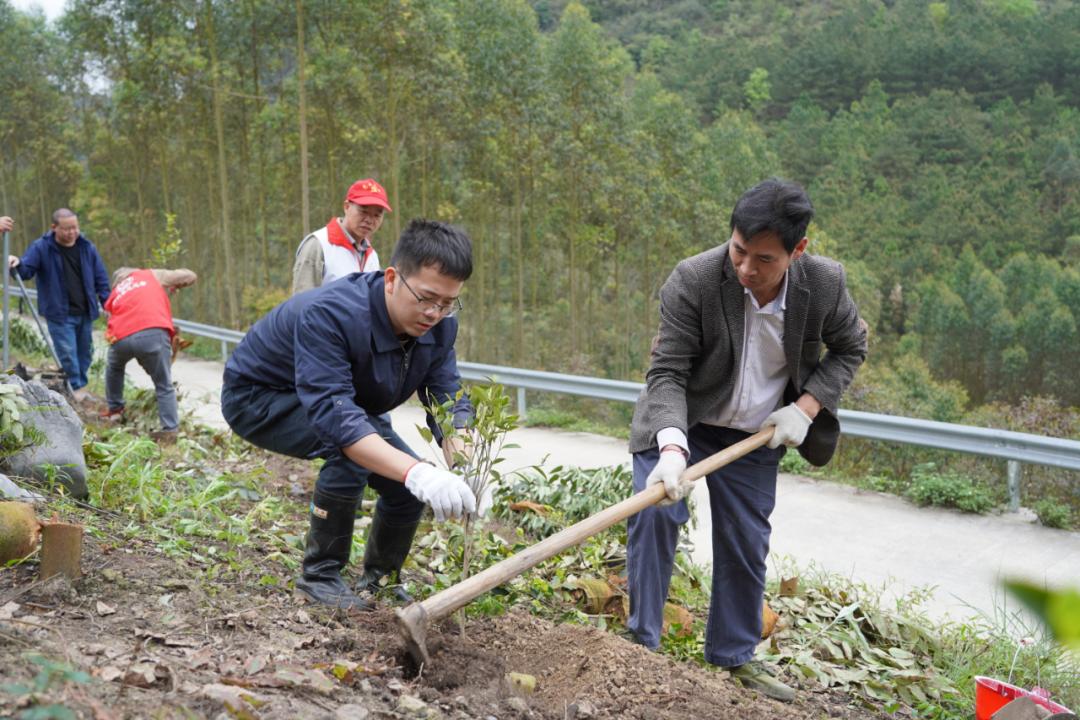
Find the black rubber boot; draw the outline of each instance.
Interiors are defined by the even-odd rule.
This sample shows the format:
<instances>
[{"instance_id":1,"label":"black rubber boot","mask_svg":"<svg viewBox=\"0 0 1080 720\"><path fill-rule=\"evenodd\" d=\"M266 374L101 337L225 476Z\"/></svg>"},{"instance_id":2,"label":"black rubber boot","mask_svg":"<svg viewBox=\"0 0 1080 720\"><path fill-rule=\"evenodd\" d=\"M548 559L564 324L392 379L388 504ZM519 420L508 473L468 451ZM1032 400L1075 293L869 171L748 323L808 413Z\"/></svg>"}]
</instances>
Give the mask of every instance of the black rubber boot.
<instances>
[{"instance_id":1,"label":"black rubber boot","mask_svg":"<svg viewBox=\"0 0 1080 720\"><path fill-rule=\"evenodd\" d=\"M419 522L398 526L388 524L376 511L369 529L364 558L364 572L356 587L357 592L376 594L388 592L399 602L407 604L414 601L400 583L400 571L410 550Z\"/></svg>"},{"instance_id":2,"label":"black rubber boot","mask_svg":"<svg viewBox=\"0 0 1080 720\"><path fill-rule=\"evenodd\" d=\"M356 509L361 499L342 497L316 489L313 495L310 516L310 524L302 566L302 574L295 584L296 591L312 602L345 610L373 610L373 604L355 595L342 579L341 572L349 562Z\"/></svg>"}]
</instances>

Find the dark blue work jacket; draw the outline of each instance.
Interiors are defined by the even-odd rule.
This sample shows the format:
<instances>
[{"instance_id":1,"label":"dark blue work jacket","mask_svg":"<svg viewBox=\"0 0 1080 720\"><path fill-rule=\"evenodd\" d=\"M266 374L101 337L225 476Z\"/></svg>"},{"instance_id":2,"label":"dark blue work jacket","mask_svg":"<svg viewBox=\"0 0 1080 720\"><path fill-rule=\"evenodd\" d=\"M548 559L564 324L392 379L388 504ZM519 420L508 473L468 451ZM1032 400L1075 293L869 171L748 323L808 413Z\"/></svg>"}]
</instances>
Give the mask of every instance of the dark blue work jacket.
<instances>
[{"instance_id":1,"label":"dark blue work jacket","mask_svg":"<svg viewBox=\"0 0 1080 720\"><path fill-rule=\"evenodd\" d=\"M65 322L69 314L69 302L62 259L54 231L50 231L31 243L16 269L20 277L25 280L36 277L36 286L38 294L38 312L49 321ZM93 243L80 234L75 242L79 252L83 290L91 319L98 318L100 305L106 301L110 293L109 279L102 259Z\"/></svg>"},{"instance_id":2,"label":"dark blue work jacket","mask_svg":"<svg viewBox=\"0 0 1080 720\"><path fill-rule=\"evenodd\" d=\"M445 318L413 343L406 353L392 328L385 301L383 272L354 273L331 283L299 294L279 305L250 329L225 366L225 383L261 385L272 389L296 392L318 437L330 447L343 448L376 431L368 417L387 412L405 402L415 391L425 407L453 397L461 387L454 348L458 325L456 318ZM474 411L464 395L454 406L455 426L465 426ZM427 424L438 439L442 437L429 415Z\"/></svg>"}]
</instances>

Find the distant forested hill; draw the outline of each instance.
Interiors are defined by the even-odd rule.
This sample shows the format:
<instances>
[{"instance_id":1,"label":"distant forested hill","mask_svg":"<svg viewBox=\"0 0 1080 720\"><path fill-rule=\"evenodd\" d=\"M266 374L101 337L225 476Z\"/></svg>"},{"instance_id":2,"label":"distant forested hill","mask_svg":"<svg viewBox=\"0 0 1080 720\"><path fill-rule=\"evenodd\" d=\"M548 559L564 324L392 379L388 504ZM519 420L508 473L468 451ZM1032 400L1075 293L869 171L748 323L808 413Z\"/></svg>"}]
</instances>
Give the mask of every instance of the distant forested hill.
<instances>
[{"instance_id":1,"label":"distant forested hill","mask_svg":"<svg viewBox=\"0 0 1080 720\"><path fill-rule=\"evenodd\" d=\"M642 379L657 321L657 290L678 260L726 240L731 206L743 189L774 173L805 183L818 210L810 249L844 261L855 297L872 328L872 356L848 405L955 421L987 401L1018 409L1024 396L1044 396L1065 409L1080 403L1080 3L1020 0L676 1L448 0L263 0L148 3L137 0L73 0L55 25L0 2L0 213L17 216L16 250L42 232L54 207L72 206L112 267L166 261L195 268L202 282L176 299L178 316L243 328L287 295L292 257L302 236L339 212L344 191L357 177L376 176L389 190L394 211L374 240L384 259L409 217L428 216L461 223L476 241L476 274L467 287L459 348L464 359L631 379ZM1075 435L1075 412L1053 427Z\"/></svg>"}]
</instances>

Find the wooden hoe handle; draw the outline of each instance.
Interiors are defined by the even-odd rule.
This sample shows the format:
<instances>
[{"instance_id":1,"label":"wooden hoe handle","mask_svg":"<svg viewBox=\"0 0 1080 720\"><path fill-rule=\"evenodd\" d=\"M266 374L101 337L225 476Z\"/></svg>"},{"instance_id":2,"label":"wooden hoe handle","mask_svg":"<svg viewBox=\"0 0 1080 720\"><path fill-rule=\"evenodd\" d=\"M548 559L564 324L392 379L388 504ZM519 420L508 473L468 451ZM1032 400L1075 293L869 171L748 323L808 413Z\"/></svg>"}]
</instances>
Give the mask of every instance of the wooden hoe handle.
<instances>
[{"instance_id":1,"label":"wooden hoe handle","mask_svg":"<svg viewBox=\"0 0 1080 720\"><path fill-rule=\"evenodd\" d=\"M447 588L418 603L422 608L422 616L431 621L444 618L482 594L561 552L660 501L666 496L664 484L657 483L634 495L550 536L539 542L461 582ZM774 427L769 427L685 469L683 475L685 479L695 481L736 460L769 442L774 432Z\"/></svg>"}]
</instances>

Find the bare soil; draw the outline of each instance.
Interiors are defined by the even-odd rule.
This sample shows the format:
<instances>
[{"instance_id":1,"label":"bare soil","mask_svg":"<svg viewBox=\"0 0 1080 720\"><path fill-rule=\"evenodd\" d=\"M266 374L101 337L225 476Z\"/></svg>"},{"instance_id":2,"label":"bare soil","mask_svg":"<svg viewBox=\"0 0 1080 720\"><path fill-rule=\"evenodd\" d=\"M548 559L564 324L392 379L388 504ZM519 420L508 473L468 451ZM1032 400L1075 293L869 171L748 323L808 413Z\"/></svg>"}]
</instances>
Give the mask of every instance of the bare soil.
<instances>
[{"instance_id":1,"label":"bare soil","mask_svg":"<svg viewBox=\"0 0 1080 720\"><path fill-rule=\"evenodd\" d=\"M795 704L781 704L739 687L727 674L654 654L611 633L580 625L558 624L521 612L469 620L463 636L453 620L429 630L430 667L417 668L408 656L389 607L350 616L299 603L282 583L267 585L255 572L218 580L208 565L166 558L149 540L132 542L103 532L86 536L82 578L72 583L62 578L39 582L34 561L0 572L0 717L17 717L34 706L63 705L80 718L400 718L689 718L884 718L849 697L804 685ZM264 456L252 462L271 463L275 485L266 489L296 502L298 517L312 478L311 464ZM53 675L31 696L4 686L31 683L45 668ZM509 672L534 676L535 691L522 694L506 679ZM256 569L260 558L278 548L243 547L238 550ZM84 683L62 672L80 669L91 677Z\"/></svg>"}]
</instances>

